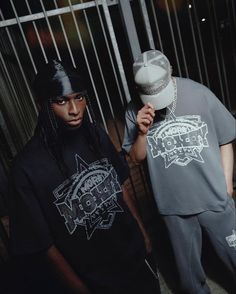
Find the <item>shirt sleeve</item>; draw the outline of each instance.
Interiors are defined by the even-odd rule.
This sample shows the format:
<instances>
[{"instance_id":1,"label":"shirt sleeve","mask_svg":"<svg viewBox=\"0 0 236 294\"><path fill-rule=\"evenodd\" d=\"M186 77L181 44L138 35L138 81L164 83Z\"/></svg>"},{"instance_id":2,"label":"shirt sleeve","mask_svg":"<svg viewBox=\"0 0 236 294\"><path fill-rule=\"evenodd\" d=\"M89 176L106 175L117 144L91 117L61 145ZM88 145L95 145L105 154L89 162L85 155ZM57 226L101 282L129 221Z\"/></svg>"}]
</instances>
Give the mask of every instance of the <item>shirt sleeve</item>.
<instances>
[{"instance_id":1,"label":"shirt sleeve","mask_svg":"<svg viewBox=\"0 0 236 294\"><path fill-rule=\"evenodd\" d=\"M138 131L136 123L137 111L134 104L131 102L128 106L126 111L125 114L125 126L124 137L122 147L122 149L129 153L130 150L136 139Z\"/></svg>"},{"instance_id":2,"label":"shirt sleeve","mask_svg":"<svg viewBox=\"0 0 236 294\"><path fill-rule=\"evenodd\" d=\"M209 105L213 120L218 140L220 146L231 142L236 138L236 121L232 114L231 114L216 96L208 89L207 91L207 95L206 97Z\"/></svg>"},{"instance_id":3,"label":"shirt sleeve","mask_svg":"<svg viewBox=\"0 0 236 294\"><path fill-rule=\"evenodd\" d=\"M41 209L29 180L24 173L23 169L17 168L11 172L9 201L10 211L10 238L11 250L14 255L18 255L31 254L39 252L48 249L53 243L49 229L42 212Z\"/></svg>"},{"instance_id":4,"label":"shirt sleeve","mask_svg":"<svg viewBox=\"0 0 236 294\"><path fill-rule=\"evenodd\" d=\"M123 184L125 180L129 177L129 168L126 160L124 154L121 153L123 152L118 152L113 144L110 139L106 132L102 129L101 130L101 142L102 142L105 153L108 157L111 163L116 171L120 181L120 184Z\"/></svg>"}]
</instances>

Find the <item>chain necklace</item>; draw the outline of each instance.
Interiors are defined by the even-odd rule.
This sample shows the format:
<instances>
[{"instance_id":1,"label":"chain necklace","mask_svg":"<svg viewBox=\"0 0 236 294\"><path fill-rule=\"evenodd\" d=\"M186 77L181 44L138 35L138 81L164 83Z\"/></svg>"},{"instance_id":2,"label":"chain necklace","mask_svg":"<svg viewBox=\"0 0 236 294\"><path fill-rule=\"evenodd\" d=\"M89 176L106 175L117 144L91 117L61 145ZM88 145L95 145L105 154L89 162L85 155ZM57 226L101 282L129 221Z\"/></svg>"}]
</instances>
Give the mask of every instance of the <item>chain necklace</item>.
<instances>
[{"instance_id":1,"label":"chain necklace","mask_svg":"<svg viewBox=\"0 0 236 294\"><path fill-rule=\"evenodd\" d=\"M174 89L174 98L172 104L171 103L170 107L167 107L168 111L167 116L166 114L166 119L168 119L174 116L175 116L174 113L176 109L177 99L177 87L176 78L172 77L171 78L173 83Z\"/></svg>"}]
</instances>

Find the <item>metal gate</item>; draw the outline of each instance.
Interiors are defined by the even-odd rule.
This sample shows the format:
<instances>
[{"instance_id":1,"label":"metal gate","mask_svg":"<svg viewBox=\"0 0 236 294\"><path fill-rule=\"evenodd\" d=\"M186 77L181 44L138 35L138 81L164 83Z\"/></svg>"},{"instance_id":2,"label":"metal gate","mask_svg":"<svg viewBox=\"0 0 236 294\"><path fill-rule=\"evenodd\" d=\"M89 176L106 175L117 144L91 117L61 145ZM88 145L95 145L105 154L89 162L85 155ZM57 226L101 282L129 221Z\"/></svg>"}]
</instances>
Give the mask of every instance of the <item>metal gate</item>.
<instances>
[{"instance_id":1,"label":"metal gate","mask_svg":"<svg viewBox=\"0 0 236 294\"><path fill-rule=\"evenodd\" d=\"M234 0L97 0L93 1L85 0L55 0L51 1L35 0L5 0L0 5L0 116L0 161L6 171L10 165L13 158L22 148L33 132L37 116L37 110L31 88L31 84L39 65L53 58L66 61L82 71L89 81L93 91L92 104L96 115L110 135L118 150L120 150L122 141L124 125L124 111L133 94L132 64L134 59L139 52L155 48L163 51L169 58L173 67L175 75L191 78L204 84L212 89L229 110L235 113L236 107L236 45L236 9ZM133 179L133 189L136 194L141 195L147 193L148 189L143 176L143 168L131 166Z\"/></svg>"}]
</instances>

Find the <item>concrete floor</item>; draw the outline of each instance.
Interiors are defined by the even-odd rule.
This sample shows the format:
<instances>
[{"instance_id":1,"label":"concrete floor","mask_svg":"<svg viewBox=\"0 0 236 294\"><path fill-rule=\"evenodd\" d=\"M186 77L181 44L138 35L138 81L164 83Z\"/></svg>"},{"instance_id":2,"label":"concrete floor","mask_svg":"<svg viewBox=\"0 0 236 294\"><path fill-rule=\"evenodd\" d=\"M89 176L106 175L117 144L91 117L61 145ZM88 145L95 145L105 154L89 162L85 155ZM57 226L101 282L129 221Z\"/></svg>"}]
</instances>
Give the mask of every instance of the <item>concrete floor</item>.
<instances>
[{"instance_id":1,"label":"concrete floor","mask_svg":"<svg viewBox=\"0 0 236 294\"><path fill-rule=\"evenodd\" d=\"M230 292L229 292L221 287L220 285L208 278L207 281L208 284L210 288L211 292L211 293L216 294L225 294L230 293ZM159 279L161 287L161 292L164 294L169 294L176 293L178 292L173 292L168 286L165 282L165 281L162 275L160 273L160 277ZM232 290L231 293L235 294L236 292Z\"/></svg>"}]
</instances>

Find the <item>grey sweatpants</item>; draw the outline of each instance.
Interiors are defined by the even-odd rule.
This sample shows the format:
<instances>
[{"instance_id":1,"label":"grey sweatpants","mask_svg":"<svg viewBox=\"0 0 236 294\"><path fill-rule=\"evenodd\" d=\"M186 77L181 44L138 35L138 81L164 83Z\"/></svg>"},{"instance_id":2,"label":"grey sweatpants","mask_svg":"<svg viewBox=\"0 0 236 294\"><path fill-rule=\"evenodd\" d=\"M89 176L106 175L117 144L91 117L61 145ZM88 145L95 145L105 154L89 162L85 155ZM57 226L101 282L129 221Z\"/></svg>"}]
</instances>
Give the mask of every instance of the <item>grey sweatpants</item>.
<instances>
[{"instance_id":1,"label":"grey sweatpants","mask_svg":"<svg viewBox=\"0 0 236 294\"><path fill-rule=\"evenodd\" d=\"M181 293L195 294L206 293L210 293L209 287L207 286L205 273L201 263L202 234L202 230L205 231L218 255L230 271L235 278L236 276L236 221L234 200L230 198L224 211L220 212L207 211L196 215L178 216L162 216L166 225L172 245L180 278L181 288Z\"/></svg>"}]
</instances>

